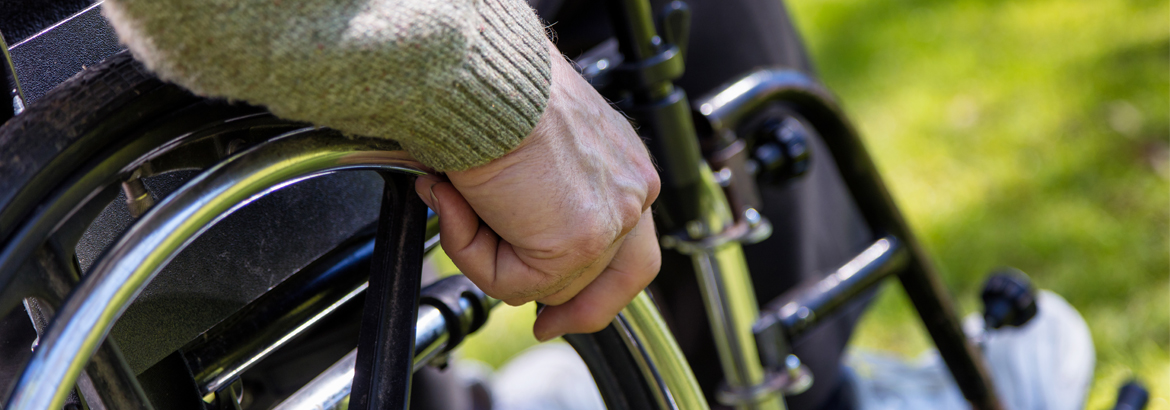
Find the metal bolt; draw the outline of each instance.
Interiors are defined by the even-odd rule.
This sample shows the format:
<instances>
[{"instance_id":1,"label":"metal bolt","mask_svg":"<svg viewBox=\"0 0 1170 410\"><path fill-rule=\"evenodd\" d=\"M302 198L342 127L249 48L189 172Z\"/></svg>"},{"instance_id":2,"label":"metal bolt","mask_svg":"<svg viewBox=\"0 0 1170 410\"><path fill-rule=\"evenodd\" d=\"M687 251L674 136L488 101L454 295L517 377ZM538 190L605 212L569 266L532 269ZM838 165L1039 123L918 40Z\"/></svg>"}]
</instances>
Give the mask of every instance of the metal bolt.
<instances>
[{"instance_id":1,"label":"metal bolt","mask_svg":"<svg viewBox=\"0 0 1170 410\"><path fill-rule=\"evenodd\" d=\"M130 178L121 184L122 189L126 197L126 203L132 217L137 218L144 214L148 209L154 205L154 200L139 176L139 172L135 171Z\"/></svg>"},{"instance_id":2,"label":"metal bolt","mask_svg":"<svg viewBox=\"0 0 1170 410\"><path fill-rule=\"evenodd\" d=\"M807 172L810 157L807 142L809 132L800 121L795 118L786 118L782 124L776 136L784 147L784 154L788 163L786 167L791 177L802 175Z\"/></svg>"},{"instance_id":3,"label":"metal bolt","mask_svg":"<svg viewBox=\"0 0 1170 410\"><path fill-rule=\"evenodd\" d=\"M765 182L781 182L804 174L809 170L811 156L809 144L810 132L799 119L788 117L781 120L773 120L766 123L762 128L759 136L757 145L753 152L753 159L759 163L759 173Z\"/></svg>"},{"instance_id":4,"label":"metal bolt","mask_svg":"<svg viewBox=\"0 0 1170 410\"><path fill-rule=\"evenodd\" d=\"M808 322L814 319L815 314L806 306L802 306L795 312L796 316L799 320L802 326L807 325Z\"/></svg>"}]
</instances>

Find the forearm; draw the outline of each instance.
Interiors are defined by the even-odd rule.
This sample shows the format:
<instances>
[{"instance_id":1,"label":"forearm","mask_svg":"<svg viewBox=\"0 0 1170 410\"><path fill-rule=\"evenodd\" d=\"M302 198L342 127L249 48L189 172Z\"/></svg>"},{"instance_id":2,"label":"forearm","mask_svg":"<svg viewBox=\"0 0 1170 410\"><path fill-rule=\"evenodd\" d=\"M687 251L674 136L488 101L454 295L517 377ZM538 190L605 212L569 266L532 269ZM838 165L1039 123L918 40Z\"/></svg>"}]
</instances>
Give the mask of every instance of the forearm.
<instances>
[{"instance_id":1,"label":"forearm","mask_svg":"<svg viewBox=\"0 0 1170 410\"><path fill-rule=\"evenodd\" d=\"M438 170L460 170L483 164L512 150L535 126L547 103L551 73L542 24L523 0L446 1L412 0L386 2L262 0L108 0L103 7L123 41L139 59L162 78L184 86L201 95L239 100L268 107L277 116L328 126L350 134L395 139L420 160Z\"/></svg>"}]
</instances>

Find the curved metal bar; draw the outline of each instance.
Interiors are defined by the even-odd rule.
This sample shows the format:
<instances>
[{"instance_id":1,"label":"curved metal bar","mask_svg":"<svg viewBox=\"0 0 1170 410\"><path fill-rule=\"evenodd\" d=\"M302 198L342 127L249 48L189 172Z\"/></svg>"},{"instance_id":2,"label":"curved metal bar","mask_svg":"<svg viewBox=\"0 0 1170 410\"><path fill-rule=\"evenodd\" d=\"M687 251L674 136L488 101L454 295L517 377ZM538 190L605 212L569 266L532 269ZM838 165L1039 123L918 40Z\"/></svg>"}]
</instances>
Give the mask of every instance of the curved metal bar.
<instances>
[{"instance_id":1,"label":"curved metal bar","mask_svg":"<svg viewBox=\"0 0 1170 410\"><path fill-rule=\"evenodd\" d=\"M908 253L896 237L886 236L876 241L859 254L832 273L818 281L801 288L794 300L769 310L782 325L788 338L794 340L820 321L837 311L840 307L866 290L871 288L889 275L898 272L904 268Z\"/></svg>"},{"instance_id":2,"label":"curved metal bar","mask_svg":"<svg viewBox=\"0 0 1170 410\"><path fill-rule=\"evenodd\" d=\"M235 210L268 193L306 178L338 170L367 169L423 174L427 169L403 151L385 150L389 147L384 141L339 138L332 132L311 127L284 134L269 142L240 153L211 168L156 205L140 219L109 249L61 308L55 321L41 338L41 344L28 364L6 406L10 410L47 410L60 408L86 362L107 335L116 320L166 263L203 232Z\"/></svg>"},{"instance_id":3,"label":"curved metal bar","mask_svg":"<svg viewBox=\"0 0 1170 410\"><path fill-rule=\"evenodd\" d=\"M710 124L713 130L719 131L728 130L736 126L747 116L752 114L759 108L772 101L785 92L797 92L810 95L822 101L829 108L834 111L839 110L830 92L814 79L801 71L793 70L772 70L764 69L753 72L718 89L719 91L702 97L693 104Z\"/></svg>"},{"instance_id":4,"label":"curved metal bar","mask_svg":"<svg viewBox=\"0 0 1170 410\"><path fill-rule=\"evenodd\" d=\"M79 168L75 177L60 183L61 189L49 191L36 208L24 217L10 232L0 232L0 238L8 234L0 242L0 314L10 308L8 298L28 296L8 292L7 284L14 280L19 267L27 261L27 257L50 236L61 235L61 230L73 227L74 233L64 235L69 239L62 239L62 249L73 249L82 233L98 214L94 213L87 219L78 215L89 213L83 209L94 206L103 188L117 182L119 175L129 172L170 148L240 128L276 125L273 118L258 118L257 114L234 115L240 108L226 110L222 107L210 107L214 115L227 115L226 119L210 123L206 119L208 110L194 110L169 118L166 125L126 139L128 143L98 162ZM59 181L34 180L29 184L58 184ZM6 214L13 209L5 209L1 214ZM98 210L105 208L104 202ZM104 201L113 200L112 196Z\"/></svg>"},{"instance_id":5,"label":"curved metal bar","mask_svg":"<svg viewBox=\"0 0 1170 410\"><path fill-rule=\"evenodd\" d=\"M769 103L780 101L787 102L817 129L827 145L840 174L863 216L875 235L892 235L900 239L908 252L907 268L898 277L961 391L974 408L982 410L998 410L1003 408L999 402L982 354L964 335L957 311L937 272L900 213L857 132L842 113L831 93L816 80L804 72L788 69L760 69L725 85L716 92L697 100L694 106L707 121L713 131L722 135L733 134L741 121Z\"/></svg>"},{"instance_id":6,"label":"curved metal bar","mask_svg":"<svg viewBox=\"0 0 1170 410\"><path fill-rule=\"evenodd\" d=\"M673 336L648 293L642 292L619 313L615 321L620 329L624 340L643 374L647 376L647 382L656 384L650 388L656 388L655 395L661 407L667 409L708 409L708 404L686 359Z\"/></svg>"}]
</instances>

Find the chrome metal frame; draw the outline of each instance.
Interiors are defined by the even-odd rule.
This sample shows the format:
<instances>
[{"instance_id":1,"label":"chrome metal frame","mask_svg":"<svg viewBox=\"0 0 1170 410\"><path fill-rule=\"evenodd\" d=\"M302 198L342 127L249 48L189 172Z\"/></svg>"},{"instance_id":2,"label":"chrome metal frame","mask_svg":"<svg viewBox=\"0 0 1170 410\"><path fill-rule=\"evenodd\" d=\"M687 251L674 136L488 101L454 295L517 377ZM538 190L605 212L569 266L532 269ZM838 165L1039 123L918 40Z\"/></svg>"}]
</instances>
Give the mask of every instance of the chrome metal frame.
<instances>
[{"instance_id":1,"label":"chrome metal frame","mask_svg":"<svg viewBox=\"0 0 1170 410\"><path fill-rule=\"evenodd\" d=\"M289 397L274 407L273 410L331 410L343 408L343 404L347 404L353 380L357 354L356 349L346 355Z\"/></svg>"},{"instance_id":2,"label":"chrome metal frame","mask_svg":"<svg viewBox=\"0 0 1170 410\"><path fill-rule=\"evenodd\" d=\"M678 49L686 49L685 39L671 34L668 39L682 44L664 44L657 30L680 34L689 23L684 13L655 25L648 0L609 0L610 23L616 34L622 63L613 69L617 82L608 92L623 99L622 107L637 120L661 171L662 189L657 217L658 227L668 233L662 244L689 255L692 259L726 381L717 397L724 403L742 409L785 408L776 391L793 391L794 385L782 386L768 372L790 370L788 348L778 326L762 324L763 335L752 330L759 314L750 277L740 244L729 239L745 237L734 230L749 218L738 216L729 203L701 154L694 125L697 119L713 134L707 141L717 153L741 140L736 134L741 123L767 105L782 102L812 123L824 140L849 191L875 235L891 235L907 248L907 266L898 275L962 392L976 409L993 410L1001 408L981 355L965 337L949 295L894 204L862 142L826 90L807 74L794 70L759 70L730 82L689 107L683 92L672 84L682 73L675 60ZM812 302L825 295L822 314L833 311L844 300L876 282L877 274L868 274L813 289ZM741 160L723 180L751 175ZM732 191L742 207L755 195ZM757 338L767 344L762 357L756 343ZM881 263L871 272L890 272ZM774 311L765 322L779 323Z\"/></svg>"},{"instance_id":3,"label":"chrome metal frame","mask_svg":"<svg viewBox=\"0 0 1170 410\"><path fill-rule=\"evenodd\" d=\"M621 106L641 125L639 133L648 140L648 146L659 167L662 185L656 217L657 226L664 232L662 245L690 255L726 382L721 397L734 399L722 403L743 410L784 410L783 399L759 356L752 328L760 314L740 240L759 240L768 233L768 224L758 218L752 223L731 206L702 154L685 92L672 83L683 74L683 62L678 50L686 48L684 33L689 22L685 12L662 22L662 28L676 44L664 43L654 22L650 2L645 0L609 0L607 4L623 62L614 69L616 94L633 96Z\"/></svg>"},{"instance_id":4,"label":"chrome metal frame","mask_svg":"<svg viewBox=\"0 0 1170 410\"><path fill-rule=\"evenodd\" d=\"M619 328L623 339L646 379L657 383L652 388L652 392L662 409L708 409L708 404L688 363L653 301L646 292L642 292L615 318L614 325Z\"/></svg>"},{"instance_id":5,"label":"chrome metal frame","mask_svg":"<svg viewBox=\"0 0 1170 410\"><path fill-rule=\"evenodd\" d=\"M427 170L403 152L383 150L382 142L374 140L339 140L316 129L306 128L287 133L235 155L215 165L149 209L107 252L59 309L52 325L42 334L39 346L5 407L11 409L51 409L60 407L95 349L101 345L114 322L164 265L196 237L227 215L266 194L303 179L335 171L367 169L423 174ZM662 398L663 408L705 408L706 402L675 342L647 294L641 294L616 320L642 372L655 382L655 395ZM417 323L415 364L427 363L443 351L447 343L447 325L439 310L429 305L420 305ZM203 393L215 391L253 364L366 287L360 285L274 342L241 363L208 374ZM332 368L303 391L315 391L312 402L325 405L346 396L339 390L321 398L322 389L349 389L350 383L337 384L338 374L351 374L352 361L347 365ZM434 237L426 242L433 247ZM296 400L307 396L297 393Z\"/></svg>"},{"instance_id":6,"label":"chrome metal frame","mask_svg":"<svg viewBox=\"0 0 1170 410\"><path fill-rule=\"evenodd\" d=\"M953 307L937 277L894 206L855 132L839 111L828 92L813 79L797 71L761 70L731 83L693 106L716 134L734 133L734 127L758 108L781 99L796 104L824 135L849 188L876 233L890 235L831 277L817 283L805 297L768 309L761 320L740 242L767 236L767 221L753 221L733 211L710 170L697 155L685 96L669 82L682 71L678 53L686 44L661 49L646 0L610 0L623 55L620 80L631 87L648 129L675 138L652 141L668 148L659 159L677 184L664 184L663 196L678 194L682 201L675 223L686 228L687 235L665 235L663 245L691 255L727 382L719 395L725 403L744 409L784 409L779 392L788 390L773 376L778 361L788 360L781 341L800 332L850 298L896 271L966 397L979 409L1000 408L979 354L963 337ZM327 139L320 130L305 127L225 159L147 211L107 252L59 309L7 403L9 409L58 409L119 316L170 259L208 228L242 206L270 192L304 179L335 171L360 169L421 174L427 170L403 152L388 150L380 141ZM707 404L686 361L648 296L643 292L613 322L646 380L651 381L653 398L661 408L705 408ZM418 307L415 363L429 361L446 346L445 320L434 307ZM342 360L303 390L323 407L345 396L338 378L355 364ZM249 363L209 380L209 387L222 386Z\"/></svg>"},{"instance_id":7,"label":"chrome metal frame","mask_svg":"<svg viewBox=\"0 0 1170 410\"><path fill-rule=\"evenodd\" d=\"M279 410L304 409L333 409L348 400L352 385L358 350L354 349L296 392L273 408ZM448 340L447 322L438 308L428 305L420 305L416 325L414 368L416 372L436 357L445 349ZM475 302L460 298L460 304L467 303L465 312L470 316L472 311L470 307Z\"/></svg>"},{"instance_id":8,"label":"chrome metal frame","mask_svg":"<svg viewBox=\"0 0 1170 410\"><path fill-rule=\"evenodd\" d=\"M661 409L701 410L709 407L686 360L653 302L647 293L642 292L615 318L613 325L619 329L622 338L646 380L654 382L651 391ZM356 351L352 351L327 370L281 403L276 406L276 410L336 409L348 399L355 363ZM428 305L420 305L415 362L416 366L430 361L436 352L441 351L446 339L445 324L439 311Z\"/></svg>"},{"instance_id":9,"label":"chrome metal frame","mask_svg":"<svg viewBox=\"0 0 1170 410\"><path fill-rule=\"evenodd\" d=\"M231 212L272 191L312 176L343 170L367 169L422 174L428 170L404 152L382 150L384 143L374 140L321 138L326 133L311 127L286 134L270 142L239 153L209 169L148 211L108 251L76 288L71 297L61 306L53 323L41 337L39 346L22 375L6 408L11 409L53 409L61 406L84 366L110 330L114 322L164 265L196 237Z\"/></svg>"},{"instance_id":10,"label":"chrome metal frame","mask_svg":"<svg viewBox=\"0 0 1170 410\"><path fill-rule=\"evenodd\" d=\"M780 393L784 386L768 382L776 379L760 360L753 329L760 315L742 245L739 241L722 241L715 246L690 248L678 247L679 251L689 255L696 270L697 279L726 381L720 389L721 404L733 406L738 409L783 410L785 406ZM714 175L707 166L701 168L703 187L700 205L703 219L699 220L704 228L695 230L704 233L706 237L719 237L722 232L736 227L735 218L722 189L715 181ZM664 236L664 243L682 243L669 236Z\"/></svg>"}]
</instances>

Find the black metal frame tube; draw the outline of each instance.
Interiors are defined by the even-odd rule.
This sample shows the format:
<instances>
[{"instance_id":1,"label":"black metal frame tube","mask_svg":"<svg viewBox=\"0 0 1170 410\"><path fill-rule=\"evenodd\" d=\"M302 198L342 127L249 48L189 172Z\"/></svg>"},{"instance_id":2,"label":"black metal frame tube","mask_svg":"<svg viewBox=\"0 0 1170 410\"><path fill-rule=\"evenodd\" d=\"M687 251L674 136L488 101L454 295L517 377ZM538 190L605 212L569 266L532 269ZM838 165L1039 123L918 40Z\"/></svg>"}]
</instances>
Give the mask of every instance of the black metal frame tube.
<instances>
[{"instance_id":1,"label":"black metal frame tube","mask_svg":"<svg viewBox=\"0 0 1170 410\"><path fill-rule=\"evenodd\" d=\"M920 246L896 206L858 134L840 110L831 94L807 74L794 70L759 70L717 89L729 94L715 94L699 99L696 108L707 119L713 130L732 130L742 119L769 103L784 102L813 124L823 138L847 187L872 231L880 235L889 234L901 239L908 252L907 267L898 277L964 396L977 410L1001 410L983 356L964 334L954 305L927 255Z\"/></svg>"},{"instance_id":2,"label":"black metal frame tube","mask_svg":"<svg viewBox=\"0 0 1170 410\"><path fill-rule=\"evenodd\" d=\"M386 181L367 294L358 344L350 408L375 410L408 409L415 347L415 327L418 308L427 208L414 192L414 178L403 175L383 174Z\"/></svg>"},{"instance_id":3,"label":"black metal frame tube","mask_svg":"<svg viewBox=\"0 0 1170 410\"><path fill-rule=\"evenodd\" d=\"M783 330L783 335L790 340L795 339L833 314L847 302L873 287L892 274L900 272L906 267L908 252L895 237L887 236L877 241L860 254L826 277L803 284L779 297L765 308L765 315L771 317L760 321L774 320Z\"/></svg>"},{"instance_id":4,"label":"black metal frame tube","mask_svg":"<svg viewBox=\"0 0 1170 410\"><path fill-rule=\"evenodd\" d=\"M858 135L840 112L823 99L816 99L818 104L800 104L797 109L820 130L845 182L864 216L875 232L888 232L902 239L909 252L908 266L899 276L905 291L915 307L927 330L965 397L978 409L997 410L1002 408L997 398L986 364L976 346L969 341L961 327L961 322L949 294L926 253L918 243L898 209ZM805 100L812 100L816 94L805 94Z\"/></svg>"},{"instance_id":5,"label":"black metal frame tube","mask_svg":"<svg viewBox=\"0 0 1170 410\"><path fill-rule=\"evenodd\" d=\"M653 83L623 84L634 99L618 104L623 111L634 118L639 127L639 134L647 139L648 148L659 166L662 187L657 204L656 221L659 229L665 231L681 229L684 224L700 217L697 203L700 196L702 158L698 140L695 133L688 100L684 92L673 85L673 79L668 76ZM672 58L682 59L662 43L654 25L649 2L645 0L608 0L607 7L623 61L615 70L615 75L625 72L628 76L645 79L646 73L656 70L653 61L663 62ZM675 74L682 75L681 69Z\"/></svg>"}]
</instances>

